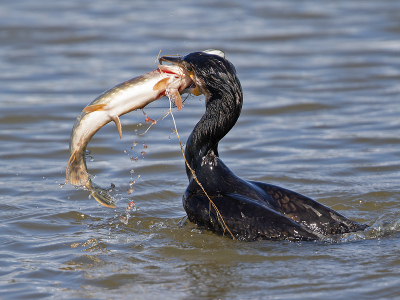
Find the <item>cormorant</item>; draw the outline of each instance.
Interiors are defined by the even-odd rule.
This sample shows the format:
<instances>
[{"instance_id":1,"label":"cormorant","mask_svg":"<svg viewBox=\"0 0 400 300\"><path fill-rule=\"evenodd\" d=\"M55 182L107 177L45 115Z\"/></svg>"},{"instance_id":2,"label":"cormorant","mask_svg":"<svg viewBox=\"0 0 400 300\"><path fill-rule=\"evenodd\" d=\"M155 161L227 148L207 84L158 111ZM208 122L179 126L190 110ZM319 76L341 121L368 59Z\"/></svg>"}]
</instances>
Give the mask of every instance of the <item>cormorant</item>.
<instances>
[{"instance_id":1,"label":"cormorant","mask_svg":"<svg viewBox=\"0 0 400 300\"><path fill-rule=\"evenodd\" d=\"M279 240L283 239L294 240L316 240L328 235L352 232L363 230L368 227L347 218L335 211L303 195L275 185L253 181L244 180L235 175L219 158L218 143L234 126L240 115L243 101L243 95L241 85L237 77L235 67L224 56L222 51L195 52L182 57L172 57L164 56L160 58L160 63L167 62L184 66L189 73L196 85L194 95L205 94L206 111L191 133L187 141L185 151L186 168L189 184L183 196L183 205L190 221L218 233L229 235L239 240L244 240L248 241L266 239Z\"/></svg>"}]
</instances>

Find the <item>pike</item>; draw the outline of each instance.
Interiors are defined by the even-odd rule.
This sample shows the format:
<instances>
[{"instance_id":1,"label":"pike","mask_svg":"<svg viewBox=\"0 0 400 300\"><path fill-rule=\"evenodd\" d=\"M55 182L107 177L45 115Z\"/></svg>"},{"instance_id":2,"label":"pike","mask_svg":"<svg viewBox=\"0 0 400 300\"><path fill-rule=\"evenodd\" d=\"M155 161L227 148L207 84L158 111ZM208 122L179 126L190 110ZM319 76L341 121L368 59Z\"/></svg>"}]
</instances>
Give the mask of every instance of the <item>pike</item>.
<instances>
[{"instance_id":1,"label":"pike","mask_svg":"<svg viewBox=\"0 0 400 300\"><path fill-rule=\"evenodd\" d=\"M164 96L174 99L179 111L182 107L181 94L192 90L188 89L193 83L187 71L182 67L175 65L159 65L159 68L145 74L122 83L108 90L103 93L87 106L83 110L76 120L72 130L69 147L70 151L70 158L67 165L65 183L70 184L78 188L84 188L90 190L94 198L100 203L108 207L116 208L115 204L107 191L93 183L87 169L85 158L85 153L88 143L98 130L108 123L112 121L116 124L120 139L122 136L122 129L119 117L134 110L143 108L150 103Z\"/></svg>"}]
</instances>

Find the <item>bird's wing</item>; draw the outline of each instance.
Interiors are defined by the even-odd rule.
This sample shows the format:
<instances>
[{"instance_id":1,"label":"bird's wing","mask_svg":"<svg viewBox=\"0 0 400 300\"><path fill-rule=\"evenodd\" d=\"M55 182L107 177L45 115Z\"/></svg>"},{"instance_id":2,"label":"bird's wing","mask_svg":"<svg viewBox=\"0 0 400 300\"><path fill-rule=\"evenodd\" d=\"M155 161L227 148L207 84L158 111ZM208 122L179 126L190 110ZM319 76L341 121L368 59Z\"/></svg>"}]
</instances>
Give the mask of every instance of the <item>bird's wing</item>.
<instances>
[{"instance_id":1,"label":"bird's wing","mask_svg":"<svg viewBox=\"0 0 400 300\"><path fill-rule=\"evenodd\" d=\"M253 184L261 188L275 200L276 204L275 206L277 211L296 222L314 231L324 235L329 234L338 234L364 230L367 226L358 223L347 218L328 207L312 199L298 193L276 186L259 182L249 181Z\"/></svg>"}]
</instances>

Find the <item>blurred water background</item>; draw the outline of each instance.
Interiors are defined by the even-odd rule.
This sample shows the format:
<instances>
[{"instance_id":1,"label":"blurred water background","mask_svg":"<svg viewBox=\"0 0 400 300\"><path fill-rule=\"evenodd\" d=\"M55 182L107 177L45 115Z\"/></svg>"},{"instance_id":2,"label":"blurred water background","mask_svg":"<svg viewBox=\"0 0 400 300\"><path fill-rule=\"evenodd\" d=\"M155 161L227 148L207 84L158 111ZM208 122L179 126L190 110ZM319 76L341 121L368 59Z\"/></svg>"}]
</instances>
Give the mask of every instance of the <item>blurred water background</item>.
<instances>
[{"instance_id":1,"label":"blurred water background","mask_svg":"<svg viewBox=\"0 0 400 300\"><path fill-rule=\"evenodd\" d=\"M0 299L350 299L393 299L400 296L399 172L400 144L400 2L395 0L299 1L107 1L35 1L0 1ZM99 131L88 145L92 158L87 167L101 186L116 185L115 197L120 198L116 210L101 206L85 191L62 185L69 156L68 143L74 121L84 107L106 89L156 68L154 61L158 54L185 54L210 48L221 49L236 67L244 92L243 112L237 124L220 144L220 157L240 177L280 185L311 197L353 219L373 227L367 234L346 236L340 243L306 242L297 243L268 241L243 243L215 235L193 225L178 223L185 215L180 199L187 185L184 163L170 116L159 122L143 135L148 126L141 110L121 117L124 134L120 140L114 124L109 124ZM204 111L204 97L188 97L182 111L173 110L183 143ZM151 104L145 111L154 120L169 110L168 99ZM126 212L128 201L135 201L136 209Z\"/></svg>"}]
</instances>

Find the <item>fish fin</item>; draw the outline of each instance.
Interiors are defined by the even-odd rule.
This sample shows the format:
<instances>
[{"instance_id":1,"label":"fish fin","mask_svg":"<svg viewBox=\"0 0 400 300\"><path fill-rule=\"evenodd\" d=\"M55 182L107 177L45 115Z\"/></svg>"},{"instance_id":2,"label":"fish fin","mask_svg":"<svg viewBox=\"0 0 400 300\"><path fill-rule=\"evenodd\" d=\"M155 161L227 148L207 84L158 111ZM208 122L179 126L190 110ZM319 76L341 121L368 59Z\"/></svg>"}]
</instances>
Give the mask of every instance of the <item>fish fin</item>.
<instances>
[{"instance_id":1,"label":"fish fin","mask_svg":"<svg viewBox=\"0 0 400 300\"><path fill-rule=\"evenodd\" d=\"M197 86L192 90L192 94L195 96L200 96L201 94L202 93L198 90Z\"/></svg>"},{"instance_id":2,"label":"fish fin","mask_svg":"<svg viewBox=\"0 0 400 300\"><path fill-rule=\"evenodd\" d=\"M169 77L165 77L167 78L164 78L159 81L153 86L153 90L155 91L159 90L157 91L165 90L167 86L168 80L169 82Z\"/></svg>"},{"instance_id":3,"label":"fish fin","mask_svg":"<svg viewBox=\"0 0 400 300\"><path fill-rule=\"evenodd\" d=\"M100 187L93 183L91 185L91 194L94 199L101 204L107 207L112 208L116 208L115 200L112 197L108 192L107 190Z\"/></svg>"},{"instance_id":4,"label":"fish fin","mask_svg":"<svg viewBox=\"0 0 400 300\"><path fill-rule=\"evenodd\" d=\"M84 108L83 111L87 112L85 113L90 113L96 111L100 111L104 110L104 109L107 104L93 104L95 105L90 105Z\"/></svg>"},{"instance_id":5,"label":"fish fin","mask_svg":"<svg viewBox=\"0 0 400 300\"><path fill-rule=\"evenodd\" d=\"M68 162L66 172L66 178L65 183L68 183L76 187L83 187L87 186L90 182L90 176L88 172L86 170L84 163L79 163L78 159L77 158L77 151L75 151L71 156Z\"/></svg>"},{"instance_id":6,"label":"fish fin","mask_svg":"<svg viewBox=\"0 0 400 300\"><path fill-rule=\"evenodd\" d=\"M174 100L176 105L178 109L178 111L180 111L183 105L182 104L182 100L179 92L177 91L179 90L174 90L173 95Z\"/></svg>"},{"instance_id":7,"label":"fish fin","mask_svg":"<svg viewBox=\"0 0 400 300\"><path fill-rule=\"evenodd\" d=\"M120 120L118 116L114 116L116 117L111 117L112 119L115 123L117 127L120 138L122 138L122 128Z\"/></svg>"}]
</instances>

